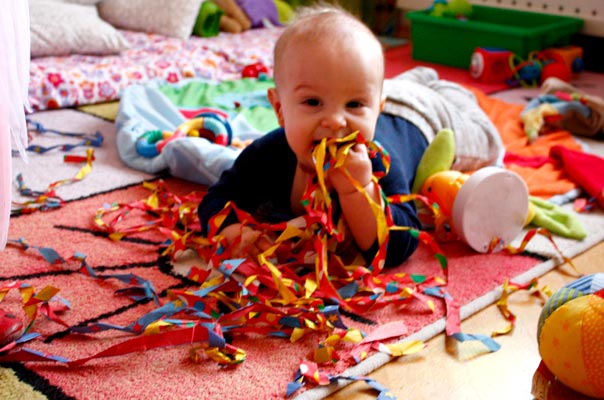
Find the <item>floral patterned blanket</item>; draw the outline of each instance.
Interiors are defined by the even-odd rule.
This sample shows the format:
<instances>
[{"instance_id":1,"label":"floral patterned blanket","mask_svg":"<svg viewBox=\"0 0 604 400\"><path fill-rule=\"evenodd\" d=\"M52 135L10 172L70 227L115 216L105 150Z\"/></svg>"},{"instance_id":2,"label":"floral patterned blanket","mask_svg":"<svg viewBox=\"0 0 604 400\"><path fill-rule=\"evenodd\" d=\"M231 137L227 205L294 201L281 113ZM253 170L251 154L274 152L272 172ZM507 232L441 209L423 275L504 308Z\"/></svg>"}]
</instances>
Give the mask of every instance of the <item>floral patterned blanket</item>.
<instances>
[{"instance_id":1,"label":"floral patterned blanket","mask_svg":"<svg viewBox=\"0 0 604 400\"><path fill-rule=\"evenodd\" d=\"M173 83L185 78L195 77L219 81L240 78L242 69L247 65L260 62L272 70L272 49L283 28L263 28L250 30L237 34L222 33L215 37L205 38L193 36L186 40L171 38L155 34L126 31L122 31L132 48L117 55L107 56L74 55L62 57L44 57L32 59L30 70L29 99L33 111L70 107L119 100L121 91L133 83L144 83L151 80L160 79Z\"/></svg>"}]
</instances>

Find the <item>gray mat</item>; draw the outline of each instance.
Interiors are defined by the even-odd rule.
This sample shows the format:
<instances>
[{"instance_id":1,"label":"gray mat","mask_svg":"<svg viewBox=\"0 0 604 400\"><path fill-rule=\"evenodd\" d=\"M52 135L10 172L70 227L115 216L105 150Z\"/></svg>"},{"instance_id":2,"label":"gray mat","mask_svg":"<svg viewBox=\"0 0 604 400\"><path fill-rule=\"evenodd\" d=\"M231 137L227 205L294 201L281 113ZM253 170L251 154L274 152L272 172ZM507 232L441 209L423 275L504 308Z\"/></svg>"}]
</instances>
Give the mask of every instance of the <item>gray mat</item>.
<instances>
[{"instance_id":1,"label":"gray mat","mask_svg":"<svg viewBox=\"0 0 604 400\"><path fill-rule=\"evenodd\" d=\"M56 191L58 196L66 200L70 200L100 193L119 187L142 182L155 176L139 171L128 168L120 159L116 151L115 130L115 124L99 118L79 111L67 109L34 113L27 118L40 123L47 129L55 129L63 131L92 134L98 131L105 137L102 146L94 150L95 160L92 164L92 170L84 179L78 182L58 187ZM78 147L68 152L54 150L41 154L28 152L27 161L17 156L13 158L13 178L21 172L26 186L33 190L45 191L48 185L56 181L73 178L85 164L73 163L65 163L63 159L65 154L86 155L86 147ZM41 134L32 130L30 143L46 147L58 144L77 144L81 139L60 136L50 133ZM16 186L13 192L13 200L19 201L26 200L19 195Z\"/></svg>"}]
</instances>

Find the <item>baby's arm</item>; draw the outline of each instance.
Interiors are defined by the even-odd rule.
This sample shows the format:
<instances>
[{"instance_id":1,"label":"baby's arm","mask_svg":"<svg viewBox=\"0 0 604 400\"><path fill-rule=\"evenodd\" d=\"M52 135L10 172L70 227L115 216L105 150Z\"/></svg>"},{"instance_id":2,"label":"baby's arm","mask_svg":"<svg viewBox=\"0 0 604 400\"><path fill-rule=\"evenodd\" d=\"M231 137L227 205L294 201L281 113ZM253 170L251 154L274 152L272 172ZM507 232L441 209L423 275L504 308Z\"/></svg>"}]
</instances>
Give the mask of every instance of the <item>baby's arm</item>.
<instances>
[{"instance_id":1,"label":"baby's arm","mask_svg":"<svg viewBox=\"0 0 604 400\"><path fill-rule=\"evenodd\" d=\"M368 194L372 201L380 206L379 210L383 214L384 205L382 203L379 188L372 180L373 171L371 161L368 154L367 145L359 143L350 149L345 162L342 167L331 172L327 177L338 194L344 218L358 247L364 251L370 249L377 240L377 225L375 212L364 193ZM349 180L342 169L346 169L352 178L363 187L363 191L358 190Z\"/></svg>"},{"instance_id":2,"label":"baby's arm","mask_svg":"<svg viewBox=\"0 0 604 400\"><path fill-rule=\"evenodd\" d=\"M376 217L371 210L365 196L360 192L355 192L347 195L340 195L340 202L345 219L359 248L364 252L365 258L370 261L378 250ZM412 255L418 246L418 240L407 231L397 230L390 230L385 263L386 268L399 265ZM415 208L411 201L406 203L388 205L394 225L404 227L420 229L421 225ZM364 188L372 199L381 206L382 210L386 207L381 199L379 186L372 182ZM386 195L398 193L389 193L386 183ZM363 248L361 240L365 240L364 244L368 246Z\"/></svg>"},{"instance_id":3,"label":"baby's arm","mask_svg":"<svg viewBox=\"0 0 604 400\"><path fill-rule=\"evenodd\" d=\"M203 235L207 236L211 233L223 235L229 245L233 257L245 256L244 252L248 250L253 257L268 247L269 237L260 236L259 232L247 226L240 224L235 212L231 212L219 226L211 229L209 225L213 217L222 211L228 202L232 202L241 210L254 214L258 210L259 206L269 199L273 200L276 192L280 193L279 189L273 188L282 186L281 182L287 177L286 173L290 170L283 159L287 157L282 150L287 144L284 135L276 133L269 133L245 148L238 157L232 167L223 173L218 181L209 188L198 209L198 213ZM282 165L283 168L275 168L275 165Z\"/></svg>"},{"instance_id":4,"label":"baby's arm","mask_svg":"<svg viewBox=\"0 0 604 400\"><path fill-rule=\"evenodd\" d=\"M261 235L261 232L238 222L234 213L230 213L218 229L218 234L224 237L229 248L231 258L249 257L254 259L262 252L268 249L272 243L266 235ZM222 210L228 202L233 200L232 196L229 196L229 181L228 176L222 179L218 184L210 189L200 204L198 212L202 228L202 234L207 237L210 232L210 222L212 218Z\"/></svg>"},{"instance_id":5,"label":"baby's arm","mask_svg":"<svg viewBox=\"0 0 604 400\"><path fill-rule=\"evenodd\" d=\"M207 236L211 233L210 222L219 212L221 212L229 201L237 203L237 193L242 190L245 190L240 181L240 169L237 165L225 172L217 183L209 188L208 192L203 198L198 210L203 235ZM231 212L225 219L219 227L215 227L213 233L222 236L226 241L230 257L235 258L246 257L255 258L259 254L270 246L266 238L260 238L262 233L238 222L234 212Z\"/></svg>"},{"instance_id":6,"label":"baby's arm","mask_svg":"<svg viewBox=\"0 0 604 400\"><path fill-rule=\"evenodd\" d=\"M343 215L358 247L363 251L365 258L369 260L374 256L378 249L377 237L378 231L376 216L364 193L357 190L349 181L343 172L335 170L328 177L333 187L338 193ZM355 180L364 187L364 190L383 213L386 206L382 201L380 189L384 191L386 196L409 193L410 189L403 164L399 159L395 157L389 173L379 181L379 186L372 181L373 167L365 145L357 144L349 154L344 166ZM391 230L389 235L385 266L395 266L401 264L416 250L419 241L407 231ZM398 226L419 229L421 225L412 201L400 204L392 204L388 205L394 224ZM384 166L376 164L375 167L380 169Z\"/></svg>"},{"instance_id":7,"label":"baby's arm","mask_svg":"<svg viewBox=\"0 0 604 400\"><path fill-rule=\"evenodd\" d=\"M235 258L248 257L254 259L256 259L258 255L269 249L274 242L268 237L261 232L250 227L238 223L234 223L224 228L220 233L226 240L229 246L231 256Z\"/></svg>"}]
</instances>

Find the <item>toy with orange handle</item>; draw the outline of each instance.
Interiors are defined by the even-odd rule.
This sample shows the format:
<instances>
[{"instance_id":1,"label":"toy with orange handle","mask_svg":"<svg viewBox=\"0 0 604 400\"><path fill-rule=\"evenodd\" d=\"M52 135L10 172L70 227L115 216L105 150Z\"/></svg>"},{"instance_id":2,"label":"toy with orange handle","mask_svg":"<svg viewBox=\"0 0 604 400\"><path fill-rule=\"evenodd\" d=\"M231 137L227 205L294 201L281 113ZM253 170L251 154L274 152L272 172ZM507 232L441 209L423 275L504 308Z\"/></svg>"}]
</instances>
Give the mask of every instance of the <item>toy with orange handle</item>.
<instances>
[{"instance_id":1,"label":"toy with orange handle","mask_svg":"<svg viewBox=\"0 0 604 400\"><path fill-rule=\"evenodd\" d=\"M454 157L454 133L450 130L442 130L436 136L426 151L419 165L412 191L421 193L430 203L437 203L439 210L439 219L434 222L440 233L452 234L466 242L471 248L482 253L501 250L519 235L526 223L529 212L529 195L527 187L521 177L514 172L497 167L486 167L469 174L450 170Z\"/></svg>"}]
</instances>

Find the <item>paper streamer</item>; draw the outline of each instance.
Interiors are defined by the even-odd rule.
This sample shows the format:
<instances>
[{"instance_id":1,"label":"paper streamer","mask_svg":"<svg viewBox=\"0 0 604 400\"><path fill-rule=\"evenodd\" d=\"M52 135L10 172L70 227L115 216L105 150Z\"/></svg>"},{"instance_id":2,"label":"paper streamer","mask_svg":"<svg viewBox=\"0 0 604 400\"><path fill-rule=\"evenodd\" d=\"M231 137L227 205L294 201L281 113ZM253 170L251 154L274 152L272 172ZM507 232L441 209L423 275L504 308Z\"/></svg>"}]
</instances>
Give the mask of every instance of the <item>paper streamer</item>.
<instances>
[{"instance_id":1,"label":"paper streamer","mask_svg":"<svg viewBox=\"0 0 604 400\"><path fill-rule=\"evenodd\" d=\"M55 356L37 354L21 349L12 350L5 356L53 360L76 366L98 357L120 356L132 351L166 346L189 345L189 355L196 362L210 359L220 364L234 365L245 361L245 350L225 343L224 334L234 335L254 333L296 342L307 335L322 335L311 359L305 360L287 390L288 396L304 385L323 385L341 379L364 381L385 397L393 394L367 377L333 376L326 372L331 365L347 358L359 363L372 352L381 351L395 358L419 351L426 346L421 342L399 342L407 334L405 325L399 321L374 328L369 335L361 330L347 327L341 313L359 316L390 305L400 306L417 301L434 311L434 299L440 299L446 304L446 334L459 341L478 340L493 352L500 347L490 336L463 333L460 328L459 306L445 290L448 279L447 259L432 236L426 232L394 225L387 206L384 213L378 204L372 205L378 226L378 253L369 265L359 257L349 265L334 251L347 239L342 220L334 220L333 205L325 181L332 168L339 168L353 144L363 139L354 133L348 138L320 142L313 154L316 161L316 176L308 182L302 203L306 210L302 224L268 224L257 221L249 214L230 203L211 220L208 237L200 237L196 208L203 195L194 192L181 197L169 192L162 181L143 183L151 194L145 199L131 203L104 204L96 213L95 224L113 240L152 230L164 235L163 254L174 258L185 249L195 250L207 268L192 267L187 278L200 283L197 290L171 290L166 303L160 304L151 284L132 275L98 275L85 261L85 255L77 254L70 258L81 263L80 272L97 279L115 279L135 284L120 291L132 295L134 300L152 299L159 303L157 308L122 327L102 322L69 329L74 334L92 334L103 331L116 330L136 335L101 352L78 360L68 360ZM401 273L393 274L383 269L388 233L394 229L406 230L431 249L441 267L441 273L433 276ZM275 245L255 259L233 257L220 232L220 227L228 214L234 214L239 221L275 239ZM25 249L34 248L51 264L61 264L66 261L52 249L30 246L23 240L13 242ZM372 157L381 157L384 165L389 166L388 157L375 143L366 143ZM403 194L386 198L382 194L384 203L422 200L419 196ZM134 212L146 218L144 223L131 224L128 219ZM347 175L356 190L365 191L360 185ZM432 204L433 213L438 214L438 205ZM373 181L379 183L379 173ZM374 201L366 194L368 202Z\"/></svg>"}]
</instances>

